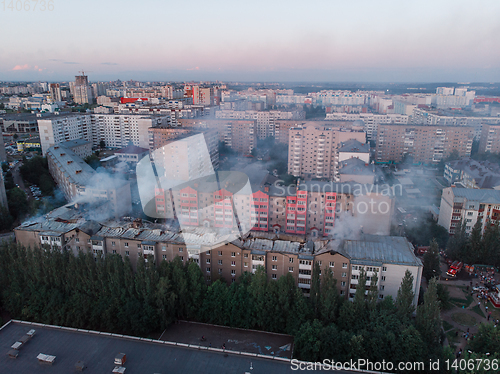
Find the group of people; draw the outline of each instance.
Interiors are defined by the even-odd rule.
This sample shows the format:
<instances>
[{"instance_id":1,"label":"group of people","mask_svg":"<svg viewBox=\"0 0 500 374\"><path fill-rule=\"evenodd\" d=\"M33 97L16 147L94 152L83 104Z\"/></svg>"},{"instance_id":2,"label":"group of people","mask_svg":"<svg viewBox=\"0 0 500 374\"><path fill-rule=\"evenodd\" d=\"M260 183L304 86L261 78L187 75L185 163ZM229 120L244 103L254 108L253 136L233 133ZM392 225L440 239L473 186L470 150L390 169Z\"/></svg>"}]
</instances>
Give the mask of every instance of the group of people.
<instances>
[{"instance_id":1,"label":"group of people","mask_svg":"<svg viewBox=\"0 0 500 374\"><path fill-rule=\"evenodd\" d=\"M206 341L206 337L203 335L200 340L203 342ZM226 349L225 343L223 343L221 348L224 349ZM211 343L210 341L209 345L210 349L212 347Z\"/></svg>"}]
</instances>

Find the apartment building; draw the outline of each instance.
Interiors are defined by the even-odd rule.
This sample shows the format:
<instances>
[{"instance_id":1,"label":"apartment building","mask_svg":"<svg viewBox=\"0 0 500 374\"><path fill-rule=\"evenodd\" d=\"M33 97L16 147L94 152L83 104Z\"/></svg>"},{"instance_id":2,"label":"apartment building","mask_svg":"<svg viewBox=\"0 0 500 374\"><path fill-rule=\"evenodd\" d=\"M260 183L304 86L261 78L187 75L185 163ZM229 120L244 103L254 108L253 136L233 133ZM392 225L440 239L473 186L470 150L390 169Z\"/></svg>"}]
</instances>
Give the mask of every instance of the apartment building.
<instances>
[{"instance_id":1,"label":"apartment building","mask_svg":"<svg viewBox=\"0 0 500 374\"><path fill-rule=\"evenodd\" d=\"M378 132L376 146L376 161L385 163L390 162L401 162L405 155L413 156L413 162L428 164L437 163L447 156L454 150L458 151L459 157L466 157L470 156L473 140L474 128L469 126L425 126L386 124L380 124Z\"/></svg>"},{"instance_id":2,"label":"apartment building","mask_svg":"<svg viewBox=\"0 0 500 374\"><path fill-rule=\"evenodd\" d=\"M254 273L262 266L271 282L289 273L306 295L310 292L313 270L316 262L320 267L320 282L327 270L332 271L340 295L352 299L358 283L360 267L364 267L368 275L367 288L372 277L377 274L379 299L389 296L395 298L406 270L410 270L414 276L415 303L418 298L421 279L422 263L413 255L413 247L404 238L398 237L367 235L356 240L330 240L306 241L300 238L266 233L256 233L228 241L216 231L208 228L185 228L180 232L179 227L144 222L139 219L124 221L108 221L100 223L82 217L82 208L69 204L50 213L47 219L42 221L26 222L14 229L17 242L27 247L48 246L53 250L66 249L76 254L89 251L96 257L118 254L129 259L134 270L140 258L151 259L158 265L163 261L171 261L177 258L184 262L192 261L198 264L208 284L220 279L230 283L235 281L245 272Z\"/></svg>"},{"instance_id":3,"label":"apartment building","mask_svg":"<svg viewBox=\"0 0 500 374\"><path fill-rule=\"evenodd\" d=\"M62 99L60 85L59 83L50 83L49 85L49 89L51 100L54 102L58 102L62 101Z\"/></svg>"},{"instance_id":4,"label":"apartment building","mask_svg":"<svg viewBox=\"0 0 500 374\"><path fill-rule=\"evenodd\" d=\"M377 139L378 128L380 124L388 124L392 123L399 124L407 124L409 120L410 116L403 114L386 114L364 113L326 113L326 121L352 121L359 125L363 126L365 133L366 131L367 140L374 141Z\"/></svg>"},{"instance_id":5,"label":"apartment building","mask_svg":"<svg viewBox=\"0 0 500 374\"><path fill-rule=\"evenodd\" d=\"M91 142L93 146L98 146L101 141L104 141L107 147L118 148L126 147L131 142L135 145L144 148L149 148L149 141L148 128L161 125L168 121L169 117L165 116L110 114L100 114L96 113L80 114L59 114L57 112L51 115L38 120L38 125L43 155L51 147L65 141L79 139L83 139Z\"/></svg>"},{"instance_id":6,"label":"apartment building","mask_svg":"<svg viewBox=\"0 0 500 374\"><path fill-rule=\"evenodd\" d=\"M58 145L62 148L65 148L70 150L74 152L77 156L83 159L91 155L92 153L92 146L91 142L81 139L76 139L74 140L69 140L61 143Z\"/></svg>"},{"instance_id":7,"label":"apartment building","mask_svg":"<svg viewBox=\"0 0 500 374\"><path fill-rule=\"evenodd\" d=\"M72 92L75 103L80 104L92 103L94 98L93 97L93 93L92 89L89 85L88 81L88 77L83 74L80 76L75 76L75 83L73 87L73 92Z\"/></svg>"},{"instance_id":8,"label":"apartment building","mask_svg":"<svg viewBox=\"0 0 500 374\"><path fill-rule=\"evenodd\" d=\"M263 139L267 137L275 137L275 122L282 120L305 120L305 111L278 111L274 110L268 111L258 111L248 110L244 111L230 110L220 110L216 112L215 117L219 119L234 120L254 120L256 125L255 129L258 139Z\"/></svg>"},{"instance_id":9,"label":"apartment building","mask_svg":"<svg viewBox=\"0 0 500 374\"><path fill-rule=\"evenodd\" d=\"M413 275L413 288L414 298L413 303L417 306L422 276L423 265L420 259L415 256L412 244L408 242L406 238L402 237L371 235L365 235L358 240L345 240L337 247L337 251L350 260L346 265L350 267L349 292L349 300L353 300L357 287L364 287L368 292L373 276L377 279L378 298L381 300L389 296L395 300L402 281L408 269ZM363 268L367 276L366 285L359 285L359 275ZM347 273L347 269L342 269Z\"/></svg>"},{"instance_id":10,"label":"apartment building","mask_svg":"<svg viewBox=\"0 0 500 374\"><path fill-rule=\"evenodd\" d=\"M413 110L412 120L412 124L425 125L454 126L463 126L474 127L474 139L479 140L481 136L484 125L500 125L500 117L492 117L470 116L459 113L458 114L453 111L447 110L432 110L421 108L417 108Z\"/></svg>"},{"instance_id":11,"label":"apartment building","mask_svg":"<svg viewBox=\"0 0 500 374\"><path fill-rule=\"evenodd\" d=\"M438 224L446 228L451 235L455 233L455 229L461 221L465 224L467 234L471 232L478 219L481 219L482 231L488 222L495 223L500 216L500 191L489 189L476 189L452 187L443 189L441 200Z\"/></svg>"},{"instance_id":12,"label":"apartment building","mask_svg":"<svg viewBox=\"0 0 500 374\"><path fill-rule=\"evenodd\" d=\"M131 212L131 199L130 184L126 181L115 178L103 173L98 173L86 163L70 149L63 146L65 145L60 145L49 148L46 154L47 158L49 171L60 189L62 190L67 201L75 201L92 204L103 202L107 203L109 211L104 215L108 215L118 218Z\"/></svg>"},{"instance_id":13,"label":"apartment building","mask_svg":"<svg viewBox=\"0 0 500 374\"><path fill-rule=\"evenodd\" d=\"M490 152L491 153L500 153L500 123L498 124L483 124L482 129L479 146L479 152L482 153Z\"/></svg>"},{"instance_id":14,"label":"apartment building","mask_svg":"<svg viewBox=\"0 0 500 374\"><path fill-rule=\"evenodd\" d=\"M470 159L463 159L445 163L444 177L447 182L451 184L458 182L466 188L500 189L500 167L498 164L487 161L477 161Z\"/></svg>"},{"instance_id":15,"label":"apartment building","mask_svg":"<svg viewBox=\"0 0 500 374\"><path fill-rule=\"evenodd\" d=\"M154 197L155 211L148 215L160 218L177 218L182 225L237 229L242 231L269 232L316 237L336 237L346 232L353 233L359 231L375 234L388 235L394 211L394 191L387 186L380 186L352 183L316 182L301 182L298 187L266 183L267 179L263 178L263 183L259 184L250 182L251 188L247 188L247 177L244 173L228 172L219 172L217 177L211 175L176 186L172 189L156 188Z\"/></svg>"},{"instance_id":16,"label":"apartment building","mask_svg":"<svg viewBox=\"0 0 500 374\"><path fill-rule=\"evenodd\" d=\"M291 128L289 132L288 173L294 176L309 179L313 178L333 180L337 172L338 154L339 145L343 142L353 139L365 143L366 139L366 133L359 131L323 126L315 126L311 124L307 124L303 126Z\"/></svg>"}]
</instances>

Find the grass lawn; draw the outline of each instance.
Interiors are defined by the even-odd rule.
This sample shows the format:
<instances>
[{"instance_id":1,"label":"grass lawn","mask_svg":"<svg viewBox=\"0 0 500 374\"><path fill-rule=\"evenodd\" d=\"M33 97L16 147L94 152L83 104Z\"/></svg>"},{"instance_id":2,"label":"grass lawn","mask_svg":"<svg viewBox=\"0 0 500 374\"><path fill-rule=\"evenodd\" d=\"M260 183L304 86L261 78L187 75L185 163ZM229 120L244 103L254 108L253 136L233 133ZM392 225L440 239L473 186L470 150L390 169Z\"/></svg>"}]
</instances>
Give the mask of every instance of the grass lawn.
<instances>
[{"instance_id":1,"label":"grass lawn","mask_svg":"<svg viewBox=\"0 0 500 374\"><path fill-rule=\"evenodd\" d=\"M477 305L473 307L472 310L479 315L484 318L485 316L481 309L480 309L479 305Z\"/></svg>"},{"instance_id":2,"label":"grass lawn","mask_svg":"<svg viewBox=\"0 0 500 374\"><path fill-rule=\"evenodd\" d=\"M468 296L467 294L466 299L454 298L450 298L450 301L455 305L460 308L462 308L462 307L466 308L471 305L474 300L473 299L469 294Z\"/></svg>"},{"instance_id":3,"label":"grass lawn","mask_svg":"<svg viewBox=\"0 0 500 374\"><path fill-rule=\"evenodd\" d=\"M454 313L451 317L453 321L463 326L473 326L477 324L477 320L472 316L468 314L459 312L458 313Z\"/></svg>"},{"instance_id":4,"label":"grass lawn","mask_svg":"<svg viewBox=\"0 0 500 374\"><path fill-rule=\"evenodd\" d=\"M452 325L448 322L447 321L443 321L443 327L445 332L446 332L454 328L453 325Z\"/></svg>"}]
</instances>

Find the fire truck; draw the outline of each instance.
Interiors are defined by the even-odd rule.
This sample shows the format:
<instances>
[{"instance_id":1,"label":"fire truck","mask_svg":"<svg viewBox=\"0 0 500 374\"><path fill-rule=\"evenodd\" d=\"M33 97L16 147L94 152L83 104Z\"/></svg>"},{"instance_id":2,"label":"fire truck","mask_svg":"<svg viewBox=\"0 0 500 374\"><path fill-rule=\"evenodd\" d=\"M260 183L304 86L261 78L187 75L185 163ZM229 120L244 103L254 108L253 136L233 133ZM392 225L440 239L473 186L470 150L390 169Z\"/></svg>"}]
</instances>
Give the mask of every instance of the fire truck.
<instances>
[{"instance_id":1,"label":"fire truck","mask_svg":"<svg viewBox=\"0 0 500 374\"><path fill-rule=\"evenodd\" d=\"M461 270L463 266L463 263L458 261L454 261L450 266L446 274L450 276L455 277Z\"/></svg>"}]
</instances>

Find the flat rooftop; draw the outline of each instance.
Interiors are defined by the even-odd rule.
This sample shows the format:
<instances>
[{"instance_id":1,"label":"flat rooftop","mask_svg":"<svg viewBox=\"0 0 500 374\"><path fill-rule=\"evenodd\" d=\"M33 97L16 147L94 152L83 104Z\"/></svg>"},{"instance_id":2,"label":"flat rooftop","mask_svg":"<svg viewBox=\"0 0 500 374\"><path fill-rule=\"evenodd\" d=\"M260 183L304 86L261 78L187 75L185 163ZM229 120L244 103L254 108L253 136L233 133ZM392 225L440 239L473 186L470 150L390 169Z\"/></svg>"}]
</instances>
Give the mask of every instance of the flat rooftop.
<instances>
[{"instance_id":1,"label":"flat rooftop","mask_svg":"<svg viewBox=\"0 0 500 374\"><path fill-rule=\"evenodd\" d=\"M42 373L74 373L76 361L84 361L87 367L83 372L94 373L111 373L114 367L114 358L119 353L125 353L127 357L125 365L127 373L153 373L164 374L211 373L215 374L230 373L292 373L291 364L287 359L257 357L256 354L227 351L224 353L221 349L202 347L184 344L145 339L95 332L16 321L12 321L0 330L0 372L21 374ZM37 330L35 336L19 349L19 356L12 360L7 354L11 346L31 329ZM38 363L37 356L41 353L56 356L53 366ZM249 370L252 363L253 370Z\"/></svg>"}]
</instances>

